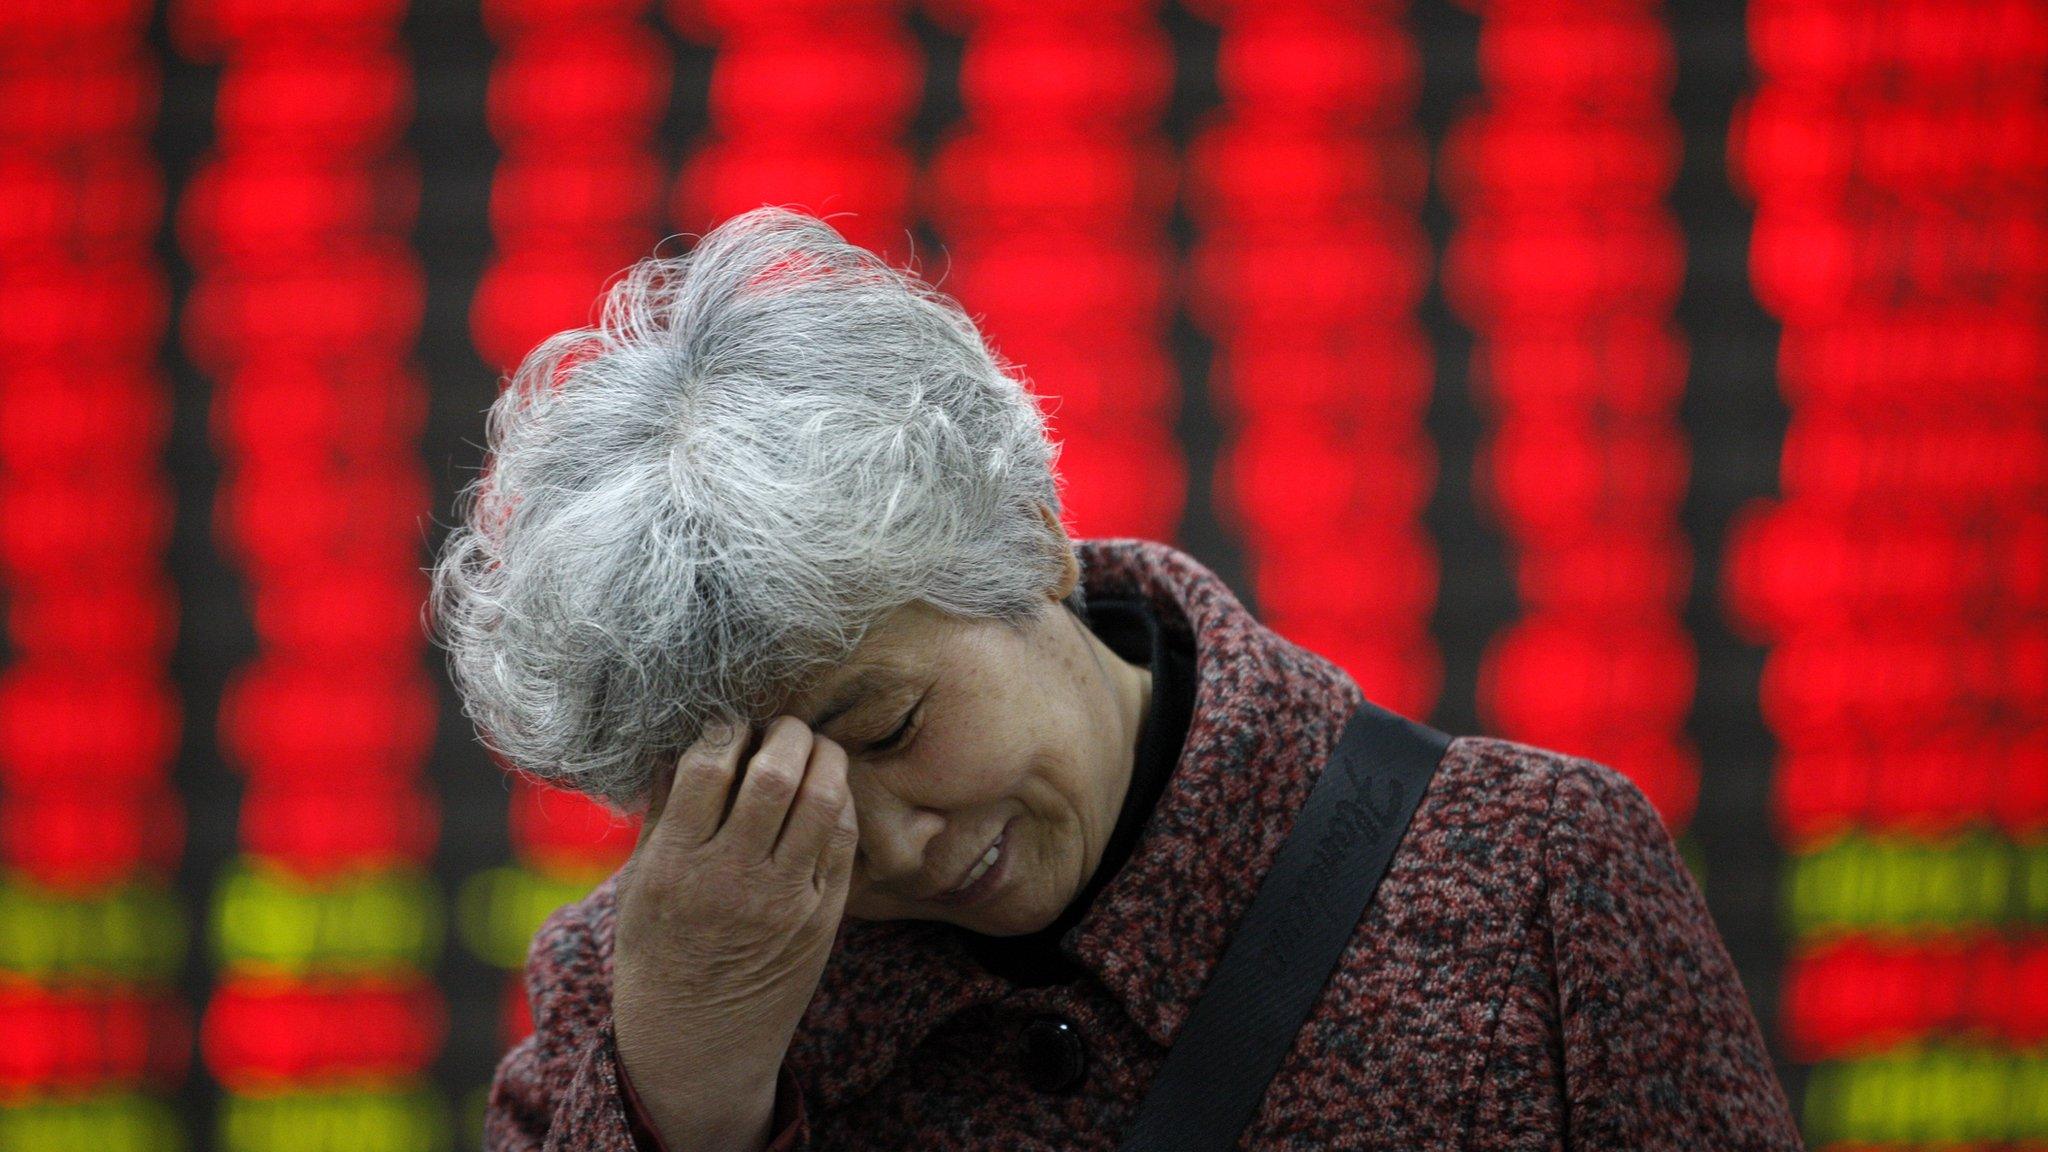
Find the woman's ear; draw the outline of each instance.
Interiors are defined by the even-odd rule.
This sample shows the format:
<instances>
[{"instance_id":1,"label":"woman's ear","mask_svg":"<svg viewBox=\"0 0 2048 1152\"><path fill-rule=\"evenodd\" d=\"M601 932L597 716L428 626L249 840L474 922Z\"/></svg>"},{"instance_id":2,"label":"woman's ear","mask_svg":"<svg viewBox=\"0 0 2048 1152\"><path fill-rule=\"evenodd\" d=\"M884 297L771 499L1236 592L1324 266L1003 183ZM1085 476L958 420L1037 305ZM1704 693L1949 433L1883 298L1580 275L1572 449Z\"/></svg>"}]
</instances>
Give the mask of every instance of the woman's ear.
<instances>
[{"instance_id":1,"label":"woman's ear","mask_svg":"<svg viewBox=\"0 0 2048 1152\"><path fill-rule=\"evenodd\" d=\"M1079 566L1070 541L1062 523L1049 506L1041 502L1037 504L1039 513L1059 540L1060 553L1065 565L1059 587L1049 594L1049 598L1057 602L1065 599L1073 590L1079 578Z\"/></svg>"}]
</instances>

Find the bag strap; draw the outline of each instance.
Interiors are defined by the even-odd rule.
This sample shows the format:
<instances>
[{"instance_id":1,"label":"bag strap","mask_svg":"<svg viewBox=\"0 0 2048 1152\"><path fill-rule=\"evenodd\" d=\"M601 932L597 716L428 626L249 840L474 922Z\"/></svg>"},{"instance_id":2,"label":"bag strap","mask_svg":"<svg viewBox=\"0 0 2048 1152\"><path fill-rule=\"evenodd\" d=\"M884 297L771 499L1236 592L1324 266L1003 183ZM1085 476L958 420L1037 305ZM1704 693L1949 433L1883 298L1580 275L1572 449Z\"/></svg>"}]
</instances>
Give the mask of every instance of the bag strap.
<instances>
[{"instance_id":1,"label":"bag strap","mask_svg":"<svg viewBox=\"0 0 2048 1152\"><path fill-rule=\"evenodd\" d=\"M1122 1146L1124 1152L1193 1152L1234 1147L1355 931L1452 737L1365 701L1349 719L1339 742L1214 972L1177 1036Z\"/></svg>"}]
</instances>

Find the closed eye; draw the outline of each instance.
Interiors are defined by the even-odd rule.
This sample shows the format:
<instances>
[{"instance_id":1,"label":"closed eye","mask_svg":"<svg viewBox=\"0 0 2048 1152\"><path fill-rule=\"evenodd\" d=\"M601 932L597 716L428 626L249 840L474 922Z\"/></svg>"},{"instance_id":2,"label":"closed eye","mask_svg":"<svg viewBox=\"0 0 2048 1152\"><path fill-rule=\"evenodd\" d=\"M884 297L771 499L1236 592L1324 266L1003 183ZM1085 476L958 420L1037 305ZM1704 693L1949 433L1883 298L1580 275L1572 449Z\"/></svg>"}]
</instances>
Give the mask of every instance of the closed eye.
<instances>
[{"instance_id":1,"label":"closed eye","mask_svg":"<svg viewBox=\"0 0 2048 1152\"><path fill-rule=\"evenodd\" d=\"M878 752L892 750L896 748L910 729L913 721L919 713L920 709L914 708L905 718L895 731L881 741L871 745L869 750Z\"/></svg>"}]
</instances>

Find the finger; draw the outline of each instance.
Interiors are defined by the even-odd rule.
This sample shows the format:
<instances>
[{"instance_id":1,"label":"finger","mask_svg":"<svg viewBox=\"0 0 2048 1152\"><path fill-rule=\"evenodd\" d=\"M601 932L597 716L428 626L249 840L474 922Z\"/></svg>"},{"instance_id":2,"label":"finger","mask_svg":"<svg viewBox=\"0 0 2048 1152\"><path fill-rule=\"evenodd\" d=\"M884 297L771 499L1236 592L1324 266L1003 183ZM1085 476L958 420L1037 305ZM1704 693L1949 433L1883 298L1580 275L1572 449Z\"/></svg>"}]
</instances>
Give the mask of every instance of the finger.
<instances>
[{"instance_id":1,"label":"finger","mask_svg":"<svg viewBox=\"0 0 2048 1152\"><path fill-rule=\"evenodd\" d=\"M847 757L842 747L828 738L819 736L814 741L805 777L773 853L776 862L802 875L811 875L815 870L828 838L841 819L841 809L852 804L846 782Z\"/></svg>"},{"instance_id":2,"label":"finger","mask_svg":"<svg viewBox=\"0 0 2048 1152\"><path fill-rule=\"evenodd\" d=\"M757 730L750 734L735 761L734 777L719 808L717 826L721 829L729 817L739 792L739 785L743 781L752 758L759 749L765 736L764 732Z\"/></svg>"},{"instance_id":3,"label":"finger","mask_svg":"<svg viewBox=\"0 0 2048 1152\"><path fill-rule=\"evenodd\" d=\"M770 857L804 777L812 743L810 729L797 718L784 715L771 720L758 751L746 763L730 813L716 833L719 839L727 839L750 860L764 860Z\"/></svg>"},{"instance_id":4,"label":"finger","mask_svg":"<svg viewBox=\"0 0 2048 1152\"><path fill-rule=\"evenodd\" d=\"M712 839L719 830L720 819L735 779L746 742L743 724L709 731L679 757L674 768L672 782L658 819L650 818L653 829L650 838L670 838L687 847L696 847Z\"/></svg>"},{"instance_id":5,"label":"finger","mask_svg":"<svg viewBox=\"0 0 2048 1152\"><path fill-rule=\"evenodd\" d=\"M638 852L647 842L653 829L657 826L672 790L676 771L675 763L668 763L658 770L650 787L647 810L643 813L637 834L634 851Z\"/></svg>"},{"instance_id":6,"label":"finger","mask_svg":"<svg viewBox=\"0 0 2048 1152\"><path fill-rule=\"evenodd\" d=\"M850 881L859 842L856 804L849 801L842 809L838 820L828 836L825 849L820 857L814 880L825 899L821 905L821 913L835 924L841 916L849 893Z\"/></svg>"}]
</instances>

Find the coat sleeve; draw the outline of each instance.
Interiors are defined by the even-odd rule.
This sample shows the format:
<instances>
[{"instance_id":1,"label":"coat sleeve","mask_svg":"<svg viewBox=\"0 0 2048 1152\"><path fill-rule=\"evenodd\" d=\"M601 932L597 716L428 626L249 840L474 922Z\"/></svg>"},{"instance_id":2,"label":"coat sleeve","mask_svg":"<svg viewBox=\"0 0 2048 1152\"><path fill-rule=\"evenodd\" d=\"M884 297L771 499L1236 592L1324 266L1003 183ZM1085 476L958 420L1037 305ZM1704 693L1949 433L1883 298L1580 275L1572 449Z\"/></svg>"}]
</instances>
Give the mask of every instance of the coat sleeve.
<instances>
[{"instance_id":1,"label":"coat sleeve","mask_svg":"<svg viewBox=\"0 0 2048 1152\"><path fill-rule=\"evenodd\" d=\"M667 1152L646 1120L617 1056L609 1000L609 987L584 905L572 904L556 911L538 931L529 950L526 981L535 1030L501 1059L488 1095L483 1126L485 1152ZM801 1152L809 1146L809 1127L796 1080L786 1066L779 1079L774 1134L766 1152Z\"/></svg>"},{"instance_id":2,"label":"coat sleeve","mask_svg":"<svg viewBox=\"0 0 2048 1152\"><path fill-rule=\"evenodd\" d=\"M1779 1152L1803 1148L1787 1097L1772 1066L1761 1030L1702 894L1653 805L1629 778L1601 764L1569 760L1557 783L1544 850L1545 880L1561 1018L1567 1149L1573 1152L1703 1149Z\"/></svg>"}]
</instances>

